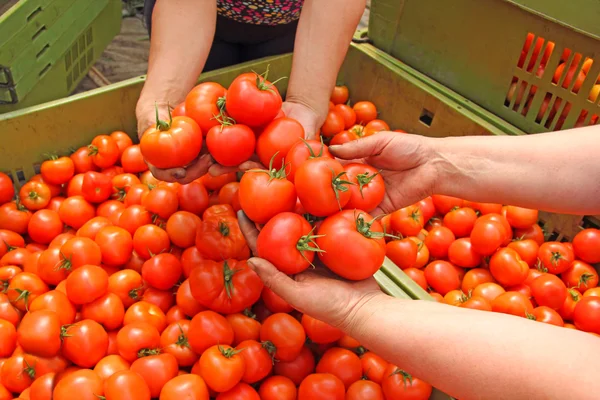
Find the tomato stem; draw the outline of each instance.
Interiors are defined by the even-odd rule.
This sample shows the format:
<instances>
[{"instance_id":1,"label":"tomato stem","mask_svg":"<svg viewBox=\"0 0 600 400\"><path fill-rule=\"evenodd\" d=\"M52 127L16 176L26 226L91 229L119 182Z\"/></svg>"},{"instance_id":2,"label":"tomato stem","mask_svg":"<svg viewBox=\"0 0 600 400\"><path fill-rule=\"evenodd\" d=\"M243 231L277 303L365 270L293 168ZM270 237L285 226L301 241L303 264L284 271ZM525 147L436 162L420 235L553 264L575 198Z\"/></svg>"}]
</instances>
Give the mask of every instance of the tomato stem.
<instances>
[{"instance_id":1,"label":"tomato stem","mask_svg":"<svg viewBox=\"0 0 600 400\"><path fill-rule=\"evenodd\" d=\"M137 356L139 358L147 357L148 356L161 354L161 350L159 349L155 349L145 348L138 351Z\"/></svg>"},{"instance_id":2,"label":"tomato stem","mask_svg":"<svg viewBox=\"0 0 600 400\"><path fill-rule=\"evenodd\" d=\"M256 314L254 314L250 308L247 308L243 310L242 314L250 318L255 319L257 318Z\"/></svg>"},{"instance_id":3,"label":"tomato stem","mask_svg":"<svg viewBox=\"0 0 600 400\"><path fill-rule=\"evenodd\" d=\"M31 293L30 291L23 289L13 289L16 290L19 295L14 301L15 302L17 302L22 299L25 305L26 311L30 311L28 309L28 303L29 297Z\"/></svg>"},{"instance_id":4,"label":"tomato stem","mask_svg":"<svg viewBox=\"0 0 600 400\"><path fill-rule=\"evenodd\" d=\"M227 223L221 220L222 221L219 221L218 229L222 236L226 237L229 235L230 231L229 227Z\"/></svg>"},{"instance_id":5,"label":"tomato stem","mask_svg":"<svg viewBox=\"0 0 600 400\"><path fill-rule=\"evenodd\" d=\"M235 274L241 270L239 269L232 270L229 266L227 261L224 261L223 268L224 287L226 291L226 293L229 299L233 298L232 297L232 291L234 287L233 283L232 281Z\"/></svg>"},{"instance_id":6,"label":"tomato stem","mask_svg":"<svg viewBox=\"0 0 600 400\"><path fill-rule=\"evenodd\" d=\"M395 374L400 374L402 377L403 382L404 386L406 386L408 382L412 383L413 379L412 375L411 375L407 372L399 368L398 368L389 376L397 375Z\"/></svg>"},{"instance_id":7,"label":"tomato stem","mask_svg":"<svg viewBox=\"0 0 600 400\"><path fill-rule=\"evenodd\" d=\"M71 258L67 257L60 251L60 255L62 259L62 261L56 266L56 270L64 269L68 271L70 271L72 267L72 265Z\"/></svg>"},{"instance_id":8,"label":"tomato stem","mask_svg":"<svg viewBox=\"0 0 600 400\"><path fill-rule=\"evenodd\" d=\"M288 78L286 77L282 77L272 82L268 82L267 77L268 79L268 76L270 65L266 65L268 66L263 74L259 74L253 71L256 75L256 85L259 90L264 91L269 91L273 93L274 93L273 87L274 87L276 83L282 80Z\"/></svg>"},{"instance_id":9,"label":"tomato stem","mask_svg":"<svg viewBox=\"0 0 600 400\"><path fill-rule=\"evenodd\" d=\"M36 373L35 368L29 364L25 357L23 357L23 362L24 362L26 366L27 367L23 369L23 372L27 374L31 379L35 379Z\"/></svg>"},{"instance_id":10,"label":"tomato stem","mask_svg":"<svg viewBox=\"0 0 600 400\"><path fill-rule=\"evenodd\" d=\"M337 175L335 175L335 171L331 170L332 174L332 186L336 200L341 211L342 207L340 202L339 193L342 192L346 192L349 190L348 185L355 185L354 183L346 180L342 180L342 176L347 174L346 171L341 172Z\"/></svg>"},{"instance_id":11,"label":"tomato stem","mask_svg":"<svg viewBox=\"0 0 600 400\"><path fill-rule=\"evenodd\" d=\"M90 144L89 146L88 144L88 156L93 156L97 154L98 154L98 147L95 146Z\"/></svg>"},{"instance_id":12,"label":"tomato stem","mask_svg":"<svg viewBox=\"0 0 600 400\"><path fill-rule=\"evenodd\" d=\"M362 174L358 174L356 177L359 185L359 191L361 195L361 196L364 200L363 187L369 184L381 171L377 172L378 173L370 174L368 171Z\"/></svg>"},{"instance_id":13,"label":"tomato stem","mask_svg":"<svg viewBox=\"0 0 600 400\"><path fill-rule=\"evenodd\" d=\"M275 345L270 341L265 341L261 343L262 347L268 352L271 357L271 358L273 365L274 365L277 360L276 360L275 356L277 349Z\"/></svg>"},{"instance_id":14,"label":"tomato stem","mask_svg":"<svg viewBox=\"0 0 600 400\"><path fill-rule=\"evenodd\" d=\"M227 348L227 349L219 345L218 348L222 355L226 358L230 358L238 354L244 350L244 348L239 349L231 348Z\"/></svg>"},{"instance_id":15,"label":"tomato stem","mask_svg":"<svg viewBox=\"0 0 600 400\"><path fill-rule=\"evenodd\" d=\"M187 337L183 331L182 327L178 324L178 327L180 331L180 335L178 336L177 340L174 344L180 347L185 347L190 348L190 345Z\"/></svg>"},{"instance_id":16,"label":"tomato stem","mask_svg":"<svg viewBox=\"0 0 600 400\"><path fill-rule=\"evenodd\" d=\"M164 121L159 118L159 115L157 103L155 102L156 124L156 129L160 130L161 131L166 131L170 129L173 120L170 108L168 105L167 107L169 117L169 121Z\"/></svg>"}]
</instances>

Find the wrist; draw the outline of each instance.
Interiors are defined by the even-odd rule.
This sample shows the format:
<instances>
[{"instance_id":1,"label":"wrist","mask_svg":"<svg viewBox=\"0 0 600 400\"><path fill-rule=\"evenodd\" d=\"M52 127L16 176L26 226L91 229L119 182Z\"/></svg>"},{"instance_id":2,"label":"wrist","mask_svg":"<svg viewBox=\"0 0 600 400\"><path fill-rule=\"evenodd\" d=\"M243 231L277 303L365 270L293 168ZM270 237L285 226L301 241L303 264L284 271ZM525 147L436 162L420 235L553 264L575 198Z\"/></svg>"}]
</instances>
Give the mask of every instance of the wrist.
<instances>
[{"instance_id":1,"label":"wrist","mask_svg":"<svg viewBox=\"0 0 600 400\"><path fill-rule=\"evenodd\" d=\"M459 152L460 146L455 146L456 138L427 138L429 150L429 163L432 167L434 171L433 194L439 194L443 195L454 196L461 192L460 188L468 184L469 169L470 163L469 159Z\"/></svg>"},{"instance_id":2,"label":"wrist","mask_svg":"<svg viewBox=\"0 0 600 400\"><path fill-rule=\"evenodd\" d=\"M373 324L390 308L390 304L394 304L395 299L380 291L371 293L362 298L350 311L341 324L340 329L350 336L360 341L363 338L368 334L369 330L373 328Z\"/></svg>"},{"instance_id":3,"label":"wrist","mask_svg":"<svg viewBox=\"0 0 600 400\"><path fill-rule=\"evenodd\" d=\"M314 113L316 121L317 128L320 128L325 121L329 108L329 96L322 97L327 101L321 101L317 100L314 96L306 96L300 93L292 91L288 91L286 98L286 102L291 103L298 104L306 108Z\"/></svg>"}]
</instances>

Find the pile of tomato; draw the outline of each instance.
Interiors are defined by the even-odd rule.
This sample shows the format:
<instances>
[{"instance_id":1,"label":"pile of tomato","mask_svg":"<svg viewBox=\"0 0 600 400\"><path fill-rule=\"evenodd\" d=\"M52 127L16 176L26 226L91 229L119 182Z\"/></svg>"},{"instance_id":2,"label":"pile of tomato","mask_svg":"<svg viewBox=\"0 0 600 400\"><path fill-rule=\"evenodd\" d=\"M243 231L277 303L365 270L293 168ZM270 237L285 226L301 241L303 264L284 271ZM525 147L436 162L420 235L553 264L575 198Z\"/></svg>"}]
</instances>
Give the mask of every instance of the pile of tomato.
<instances>
[{"instance_id":1,"label":"pile of tomato","mask_svg":"<svg viewBox=\"0 0 600 400\"><path fill-rule=\"evenodd\" d=\"M398 210L387 216L382 221L387 231L406 238L387 242L387 256L417 283L438 301L455 306L510 314L572 329L577 329L600 335L600 293L598 273L593 264L600 263L600 230L592 228L580 231L571 242L546 241L544 232L538 223L538 211L519 207L485 203L475 203L448 196L434 195L414 205Z\"/></svg>"},{"instance_id":2,"label":"pile of tomato","mask_svg":"<svg viewBox=\"0 0 600 400\"><path fill-rule=\"evenodd\" d=\"M246 172L239 181L236 171L218 176L206 175L185 185L157 181L148 169L140 148L124 131L100 136L66 157L53 156L42 163L40 172L16 191L8 175L0 175L0 400L11 399L153 399L366 399L429 398L432 386L372 353L338 329L298 312L265 286L246 263L251 253L239 226L235 211L243 209L259 228L258 253L289 273L296 273L318 262L315 253L334 271L353 280L371 276L383 261L386 250L382 224L367 213L376 207L384 194L383 180L371 167L359 164L340 165L320 140L304 141L301 124L281 114L281 98L267 123L245 125L256 140L251 152L271 168ZM189 163L206 140L213 158L223 161L211 143L211 130L218 138L230 127L239 127L230 86L225 107L221 102L226 92L213 82L195 88L173 119L156 128L157 141L163 161L174 155L173 164L159 164L163 168ZM362 135L378 132L374 104L362 101L353 107L333 106L327 124L338 116L337 107L353 117L336 128L322 128L325 141L353 126ZM372 249L357 263L334 247L341 236ZM247 146L233 134L226 139L225 156ZM177 159L176 143L192 148L192 156ZM279 95L269 82L262 92ZM368 117L361 116L362 106L371 111ZM217 88L218 95L200 94Z\"/></svg>"}]
</instances>

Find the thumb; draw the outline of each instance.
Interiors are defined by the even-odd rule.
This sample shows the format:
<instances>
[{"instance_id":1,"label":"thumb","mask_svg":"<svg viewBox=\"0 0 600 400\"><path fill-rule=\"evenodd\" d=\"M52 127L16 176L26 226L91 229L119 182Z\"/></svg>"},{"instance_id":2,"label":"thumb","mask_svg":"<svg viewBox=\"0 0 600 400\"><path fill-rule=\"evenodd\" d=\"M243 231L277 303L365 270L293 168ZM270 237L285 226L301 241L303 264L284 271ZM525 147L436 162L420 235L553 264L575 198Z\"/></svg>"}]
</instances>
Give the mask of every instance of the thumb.
<instances>
[{"instance_id":1,"label":"thumb","mask_svg":"<svg viewBox=\"0 0 600 400\"><path fill-rule=\"evenodd\" d=\"M355 140L339 145L334 145L329 147L329 151L335 156L341 159L348 160L352 160L373 157L380 155L396 134L390 132L382 132L369 136Z\"/></svg>"},{"instance_id":2,"label":"thumb","mask_svg":"<svg viewBox=\"0 0 600 400\"><path fill-rule=\"evenodd\" d=\"M277 269L273 264L266 260L258 257L253 257L247 261L248 266L260 277L264 285L270 289L295 308L302 302L302 296L303 296L300 284L290 277Z\"/></svg>"}]
</instances>

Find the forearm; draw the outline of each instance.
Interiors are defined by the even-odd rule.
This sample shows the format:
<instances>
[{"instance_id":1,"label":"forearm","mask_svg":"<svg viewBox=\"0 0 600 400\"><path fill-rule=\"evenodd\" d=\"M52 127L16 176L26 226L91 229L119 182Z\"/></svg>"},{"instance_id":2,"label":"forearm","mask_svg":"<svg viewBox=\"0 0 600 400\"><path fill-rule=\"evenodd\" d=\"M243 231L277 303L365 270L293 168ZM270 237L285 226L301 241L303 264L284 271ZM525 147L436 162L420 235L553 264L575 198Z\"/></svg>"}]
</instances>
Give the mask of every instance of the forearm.
<instances>
[{"instance_id":1,"label":"forearm","mask_svg":"<svg viewBox=\"0 0 600 400\"><path fill-rule=\"evenodd\" d=\"M597 151L600 147L600 127L593 126L566 131L515 137L464 137L436 140L435 149L439 179L435 189L436 193L460 197L474 201L513 204L556 212L580 214L600 214L600 184L598 180L600 173L600 163L597 158Z\"/></svg>"},{"instance_id":2,"label":"forearm","mask_svg":"<svg viewBox=\"0 0 600 400\"><path fill-rule=\"evenodd\" d=\"M187 93L194 86L208 56L215 32L216 20L216 0L157 0L153 14L151 43L147 78L142 94L142 98L146 98L151 102L167 102L174 106L184 100Z\"/></svg>"},{"instance_id":3,"label":"forearm","mask_svg":"<svg viewBox=\"0 0 600 400\"><path fill-rule=\"evenodd\" d=\"M306 0L303 7L295 40L292 71L286 99L305 104L314 110L324 120L327 113L329 99L336 82L337 74L341 66L358 23L365 7L366 0ZM335 21L331 19L335 15Z\"/></svg>"},{"instance_id":4,"label":"forearm","mask_svg":"<svg viewBox=\"0 0 600 400\"><path fill-rule=\"evenodd\" d=\"M432 302L399 300L387 297L367 304L357 313L347 333L360 341L363 346L454 397L464 400L479 398L491 399L562 398L594 398L600 390L600 382L594 374L600 367L600 340L589 334L506 315L459 308ZM578 382L573 385L564 382Z\"/></svg>"}]
</instances>

